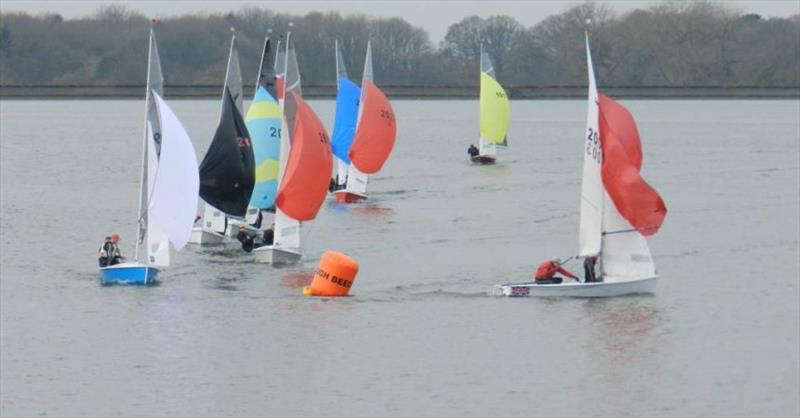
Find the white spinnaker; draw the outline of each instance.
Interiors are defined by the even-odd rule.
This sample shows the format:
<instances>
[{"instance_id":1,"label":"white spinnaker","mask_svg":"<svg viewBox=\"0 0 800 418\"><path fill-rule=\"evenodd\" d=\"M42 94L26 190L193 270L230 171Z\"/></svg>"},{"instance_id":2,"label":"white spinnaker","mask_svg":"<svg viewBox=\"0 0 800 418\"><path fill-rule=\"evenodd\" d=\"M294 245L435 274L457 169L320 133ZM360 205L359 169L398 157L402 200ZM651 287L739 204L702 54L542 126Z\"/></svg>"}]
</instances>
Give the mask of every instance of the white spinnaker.
<instances>
[{"instance_id":1,"label":"white spinnaker","mask_svg":"<svg viewBox=\"0 0 800 418\"><path fill-rule=\"evenodd\" d=\"M586 41L587 61L589 85L588 94L588 105L586 129L582 143L582 150L584 158L581 193L580 211L579 256L584 257L596 256L600 253L602 237L602 222L604 198L604 189L601 179L601 171L602 151L599 132L599 102L587 34Z\"/></svg>"},{"instance_id":2,"label":"white spinnaker","mask_svg":"<svg viewBox=\"0 0 800 418\"><path fill-rule=\"evenodd\" d=\"M605 282L617 282L655 277L656 273L651 254L645 238L636 230L619 213L606 192L604 203L603 214L603 233L601 259L602 274Z\"/></svg>"},{"instance_id":3,"label":"white spinnaker","mask_svg":"<svg viewBox=\"0 0 800 418\"><path fill-rule=\"evenodd\" d=\"M294 126L289 126L285 108L287 97L293 91L301 94L300 87L301 83L299 71L297 64L295 50L291 46L290 32L286 40L286 50L283 69L282 73L284 77L284 99L281 103L282 115L281 140L278 185L279 191L291 148L291 137ZM286 215L276 203L273 248L290 249L300 251L300 222ZM292 116L292 122L296 119Z\"/></svg>"},{"instance_id":4,"label":"white spinnaker","mask_svg":"<svg viewBox=\"0 0 800 418\"><path fill-rule=\"evenodd\" d=\"M146 249L146 255L148 264L165 267L170 264L169 238L160 230L159 225L151 219L147 228L145 241ZM152 126L149 122L147 125L147 145L148 149L147 154L148 158L147 179L147 197L152 193L154 184L157 174L159 161L158 158L152 132Z\"/></svg>"},{"instance_id":5,"label":"white spinnaker","mask_svg":"<svg viewBox=\"0 0 800 418\"><path fill-rule=\"evenodd\" d=\"M169 238L177 250L181 250L188 241L193 227L199 192L199 170L193 145L185 129L175 114L157 93L153 92L157 105L161 122L162 134L162 141L158 172L153 184L153 188L148 207L150 218Z\"/></svg>"}]
</instances>

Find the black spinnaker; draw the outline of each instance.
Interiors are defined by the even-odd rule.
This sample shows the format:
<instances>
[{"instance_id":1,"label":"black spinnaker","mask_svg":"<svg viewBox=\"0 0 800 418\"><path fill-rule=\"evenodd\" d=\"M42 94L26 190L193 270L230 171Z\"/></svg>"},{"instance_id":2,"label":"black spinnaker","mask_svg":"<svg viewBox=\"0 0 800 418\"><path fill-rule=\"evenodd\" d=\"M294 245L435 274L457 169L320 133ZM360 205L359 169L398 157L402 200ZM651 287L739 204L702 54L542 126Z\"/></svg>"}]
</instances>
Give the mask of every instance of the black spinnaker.
<instances>
[{"instance_id":1,"label":"black spinnaker","mask_svg":"<svg viewBox=\"0 0 800 418\"><path fill-rule=\"evenodd\" d=\"M255 181L255 161L250 137L243 119L236 106L230 91L226 88L221 119L211 144L200 166L200 196L207 203L229 215L243 217L246 213Z\"/></svg>"}]
</instances>

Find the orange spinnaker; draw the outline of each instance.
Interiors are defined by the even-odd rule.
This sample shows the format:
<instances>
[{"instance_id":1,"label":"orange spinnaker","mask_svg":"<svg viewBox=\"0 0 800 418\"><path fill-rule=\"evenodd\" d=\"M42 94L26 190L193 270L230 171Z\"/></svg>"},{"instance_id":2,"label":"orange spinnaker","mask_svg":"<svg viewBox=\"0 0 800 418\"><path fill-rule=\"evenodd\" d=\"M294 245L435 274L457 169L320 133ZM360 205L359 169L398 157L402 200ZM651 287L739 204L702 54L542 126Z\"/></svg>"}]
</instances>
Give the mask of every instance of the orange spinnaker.
<instances>
[{"instance_id":1,"label":"orange spinnaker","mask_svg":"<svg viewBox=\"0 0 800 418\"><path fill-rule=\"evenodd\" d=\"M364 91L362 104L363 109L348 156L357 169L366 174L373 174L380 170L390 154L395 142L396 132L396 123L394 111L390 103L384 94L371 81L367 80L362 87Z\"/></svg>"},{"instance_id":2,"label":"orange spinnaker","mask_svg":"<svg viewBox=\"0 0 800 418\"><path fill-rule=\"evenodd\" d=\"M302 290L304 295L319 296L347 296L351 288L358 270L358 263L350 257L342 253L333 251L326 251L322 256L320 260L315 274L310 285Z\"/></svg>"},{"instance_id":3,"label":"orange spinnaker","mask_svg":"<svg viewBox=\"0 0 800 418\"><path fill-rule=\"evenodd\" d=\"M642 164L642 154L640 138L634 119L627 109L602 93L599 97L600 106L599 127L603 153L602 168L602 182L620 214L643 235L648 236L655 234L661 226L666 215L667 210L664 202L657 192L642 178L639 172Z\"/></svg>"},{"instance_id":4,"label":"orange spinnaker","mask_svg":"<svg viewBox=\"0 0 800 418\"><path fill-rule=\"evenodd\" d=\"M332 165L329 137L322 123L314 112L297 93L291 91L291 95L297 106L296 119L292 139L292 144L285 170L276 199L277 206L287 215L297 220L304 221L314 219L327 194Z\"/></svg>"}]
</instances>

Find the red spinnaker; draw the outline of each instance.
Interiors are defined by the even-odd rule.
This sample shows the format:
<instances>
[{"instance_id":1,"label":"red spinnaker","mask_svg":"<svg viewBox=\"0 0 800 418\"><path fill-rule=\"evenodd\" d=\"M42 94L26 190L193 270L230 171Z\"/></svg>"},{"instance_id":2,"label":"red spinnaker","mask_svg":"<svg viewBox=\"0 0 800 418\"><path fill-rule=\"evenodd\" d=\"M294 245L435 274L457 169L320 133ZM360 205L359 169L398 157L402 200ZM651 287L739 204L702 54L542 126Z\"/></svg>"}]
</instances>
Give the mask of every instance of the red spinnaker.
<instances>
[{"instance_id":1,"label":"red spinnaker","mask_svg":"<svg viewBox=\"0 0 800 418\"><path fill-rule=\"evenodd\" d=\"M324 126L314 112L297 93L291 92L292 99L297 104L297 115L293 132L291 148L284 173L276 199L277 206L287 215L297 220L306 221L314 219L318 211L326 197L332 168L332 161L329 138Z\"/></svg>"},{"instance_id":2,"label":"red spinnaker","mask_svg":"<svg viewBox=\"0 0 800 418\"><path fill-rule=\"evenodd\" d=\"M371 81L367 80L362 87L364 91L362 105L363 109L348 156L357 169L366 174L373 174L380 170L390 154L395 142L396 132L396 124L395 115L391 105L383 93Z\"/></svg>"},{"instance_id":3,"label":"red spinnaker","mask_svg":"<svg viewBox=\"0 0 800 418\"><path fill-rule=\"evenodd\" d=\"M640 139L634 119L627 109L602 93L599 97L599 128L603 152L602 171L602 180L605 188L621 215L644 236L654 235L661 226L667 212L666 206L658 193L639 175L642 162L642 152Z\"/></svg>"}]
</instances>

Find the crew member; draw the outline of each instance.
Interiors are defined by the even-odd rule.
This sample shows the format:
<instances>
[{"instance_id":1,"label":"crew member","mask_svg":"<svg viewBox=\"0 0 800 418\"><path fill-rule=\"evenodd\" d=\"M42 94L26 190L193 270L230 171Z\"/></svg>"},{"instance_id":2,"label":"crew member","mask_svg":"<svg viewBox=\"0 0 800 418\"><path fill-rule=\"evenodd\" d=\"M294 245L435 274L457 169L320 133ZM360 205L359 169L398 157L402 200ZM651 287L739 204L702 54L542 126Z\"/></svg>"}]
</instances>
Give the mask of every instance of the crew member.
<instances>
[{"instance_id":1,"label":"crew member","mask_svg":"<svg viewBox=\"0 0 800 418\"><path fill-rule=\"evenodd\" d=\"M565 269L561 267L562 261L559 257L553 257L552 259L544 262L538 267L534 275L535 281L545 283L562 283L563 279L562 277L557 277L555 273L560 273L569 278L578 280L577 276Z\"/></svg>"},{"instance_id":2,"label":"crew member","mask_svg":"<svg viewBox=\"0 0 800 418\"><path fill-rule=\"evenodd\" d=\"M125 260L121 253L117 244L120 238L120 236L116 233L114 233L109 236L105 237L105 241L99 250L99 254L98 263L100 267L105 267L118 264Z\"/></svg>"}]
</instances>

